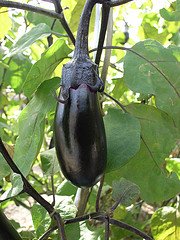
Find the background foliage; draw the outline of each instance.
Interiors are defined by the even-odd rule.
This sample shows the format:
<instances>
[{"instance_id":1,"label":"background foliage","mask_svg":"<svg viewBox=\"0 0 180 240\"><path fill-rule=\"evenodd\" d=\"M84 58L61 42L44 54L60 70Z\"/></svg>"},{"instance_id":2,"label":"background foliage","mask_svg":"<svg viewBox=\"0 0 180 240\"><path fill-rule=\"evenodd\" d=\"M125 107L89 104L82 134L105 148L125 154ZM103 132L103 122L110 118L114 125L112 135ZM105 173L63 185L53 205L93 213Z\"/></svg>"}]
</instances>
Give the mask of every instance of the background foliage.
<instances>
[{"instance_id":1,"label":"background foliage","mask_svg":"<svg viewBox=\"0 0 180 240\"><path fill-rule=\"evenodd\" d=\"M103 103L104 119L106 129L108 149L108 161L104 185L100 202L102 210L107 211L118 198L122 200L114 212L113 216L145 231L155 239L160 240L179 239L180 234L179 225L179 216L180 162L179 158L180 100L180 31L179 20L180 0L170 1L141 0L131 2L122 6L113 8L113 46L125 47L127 51L120 49L112 49L105 91L124 105L123 110L112 100L103 95L99 97ZM55 95L59 88L61 80L61 68L71 57L74 48L61 25L57 20L52 30L53 19L39 14L15 9L0 8L0 37L0 136L5 143L8 151L22 172L39 192L46 195L52 196L52 175L56 194L56 207L64 219L76 216L76 207L74 203L77 188L66 181L60 171L54 149L49 149L50 140L53 134L53 121L56 104ZM6 208L12 202L24 205L28 198L27 194L21 194L22 188L21 177L11 171L4 159L0 154L0 199L2 208ZM49 216L44 208L33 202L30 209L33 223L32 231L22 233L21 224L13 223L23 236L29 239L38 239L48 228L51 223ZM90 221L66 226L68 239L104 239L103 226ZM73 33L76 35L80 16L85 1L72 0L68 2L61 0L65 16ZM91 20L89 40L89 49L97 47L98 38L94 31L95 25L99 24L94 10ZM110 239L136 239L132 233L112 226ZM98 185L93 187L85 212L94 211L95 202ZM32 4L53 10L53 4L45 1L26 1ZM101 59L99 70L100 76L103 68L105 50ZM50 47L47 39L51 35L53 39L53 43ZM57 239L57 234L53 234L51 239ZM127 190L130 185L131 195ZM126 197L121 199L124 192ZM132 192L136 196L134 200ZM95 55L91 54L92 60Z\"/></svg>"}]
</instances>

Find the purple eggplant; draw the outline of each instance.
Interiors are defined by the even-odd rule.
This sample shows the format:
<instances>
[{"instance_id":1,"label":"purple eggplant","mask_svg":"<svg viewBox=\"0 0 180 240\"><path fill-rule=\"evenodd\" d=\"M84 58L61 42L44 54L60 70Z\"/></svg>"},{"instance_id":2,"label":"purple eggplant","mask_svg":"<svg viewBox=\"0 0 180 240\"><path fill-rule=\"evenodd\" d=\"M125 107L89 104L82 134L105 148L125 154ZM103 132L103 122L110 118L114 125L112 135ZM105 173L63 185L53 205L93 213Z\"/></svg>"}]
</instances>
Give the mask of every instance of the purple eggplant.
<instances>
[{"instance_id":1,"label":"purple eggplant","mask_svg":"<svg viewBox=\"0 0 180 240\"><path fill-rule=\"evenodd\" d=\"M95 184L100 178L105 170L106 162L106 140L103 120L99 106L97 93L92 91L86 84L82 84L76 89L70 88L69 93L69 97L66 103L58 103L55 118L55 143L57 154L62 171L65 177L71 181L75 185L79 187L89 187Z\"/></svg>"}]
</instances>

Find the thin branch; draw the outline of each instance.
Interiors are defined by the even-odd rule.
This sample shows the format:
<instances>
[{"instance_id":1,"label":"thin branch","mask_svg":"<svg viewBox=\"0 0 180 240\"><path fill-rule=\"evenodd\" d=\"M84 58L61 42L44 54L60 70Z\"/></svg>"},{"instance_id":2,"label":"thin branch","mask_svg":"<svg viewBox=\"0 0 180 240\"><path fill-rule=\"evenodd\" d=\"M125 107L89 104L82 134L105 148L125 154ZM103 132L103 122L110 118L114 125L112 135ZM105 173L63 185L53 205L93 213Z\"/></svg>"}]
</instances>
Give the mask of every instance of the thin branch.
<instances>
[{"instance_id":1,"label":"thin branch","mask_svg":"<svg viewBox=\"0 0 180 240\"><path fill-rule=\"evenodd\" d=\"M123 111L127 113L126 107L116 99L105 92L103 92L104 95L113 100L116 104L120 106Z\"/></svg>"},{"instance_id":2,"label":"thin branch","mask_svg":"<svg viewBox=\"0 0 180 240\"><path fill-rule=\"evenodd\" d=\"M35 12L41 14L57 19L59 19L63 27L67 33L69 37L75 46L75 39L65 19L63 12L57 12L59 13L49 10L39 7L34 6L29 4L21 3L12 1L8 1L0 0L0 7L7 7L20 9Z\"/></svg>"},{"instance_id":3,"label":"thin branch","mask_svg":"<svg viewBox=\"0 0 180 240\"><path fill-rule=\"evenodd\" d=\"M64 223L59 213L56 212L52 215L54 215L54 219L56 220L59 232L60 237L61 235L62 240L67 240L64 227Z\"/></svg>"},{"instance_id":4,"label":"thin branch","mask_svg":"<svg viewBox=\"0 0 180 240\"><path fill-rule=\"evenodd\" d=\"M51 204L53 206L55 206L55 190L54 181L54 177L52 174L51 179L52 192L53 200Z\"/></svg>"},{"instance_id":5,"label":"thin branch","mask_svg":"<svg viewBox=\"0 0 180 240\"><path fill-rule=\"evenodd\" d=\"M109 0L111 1L106 1L107 4L111 7L113 7L123 5L129 2L134 1L132 0ZM104 0L99 0L98 2L102 4L103 4Z\"/></svg>"},{"instance_id":6,"label":"thin branch","mask_svg":"<svg viewBox=\"0 0 180 240\"><path fill-rule=\"evenodd\" d=\"M146 240L153 240L152 238L145 233L138 229L126 223L110 218L109 221L109 223L119 227L127 230L134 233L139 236Z\"/></svg>"},{"instance_id":7,"label":"thin branch","mask_svg":"<svg viewBox=\"0 0 180 240\"><path fill-rule=\"evenodd\" d=\"M68 25L63 13L63 10L59 0L54 0L52 1L55 7L56 14L57 13L62 15L62 19L61 17L60 21L63 27L67 33L73 44L75 45L75 39L73 34L69 27L69 25Z\"/></svg>"},{"instance_id":8,"label":"thin branch","mask_svg":"<svg viewBox=\"0 0 180 240\"><path fill-rule=\"evenodd\" d=\"M105 51L105 55L103 63L103 65L101 73L101 78L104 83L104 87L105 89L105 84L108 71L109 65L110 65L111 49L106 49ZM113 9L110 9L109 16L108 24L107 29L106 45L110 45L112 44L113 32Z\"/></svg>"},{"instance_id":9,"label":"thin branch","mask_svg":"<svg viewBox=\"0 0 180 240\"><path fill-rule=\"evenodd\" d=\"M100 212L95 212L83 216L69 219L65 220L64 222L65 226L66 224L70 224L79 222L93 219L98 221L105 222L106 222L108 218L108 220L109 224L111 224L134 233L135 234L145 239L146 240L153 240L152 238L145 233L138 229L128 224L121 221L116 220L112 218L109 218L109 217L106 213ZM57 225L50 230L47 231L50 232L50 233L55 230L57 229ZM107 230L107 234L106 238L107 237L109 233L108 234L109 229L107 227L106 232ZM45 238L41 239L38 240L44 240Z\"/></svg>"},{"instance_id":10,"label":"thin branch","mask_svg":"<svg viewBox=\"0 0 180 240\"><path fill-rule=\"evenodd\" d=\"M57 226L55 226L51 228L46 231L38 240L47 240L49 236L50 236L53 231L57 230Z\"/></svg>"},{"instance_id":11,"label":"thin branch","mask_svg":"<svg viewBox=\"0 0 180 240\"><path fill-rule=\"evenodd\" d=\"M19 9L35 12L41 14L57 19L61 20L62 18L62 14L57 13L53 11L49 10L39 7L38 7L28 4L17 2L12 1L8 1L0 0L0 6L2 7L6 7Z\"/></svg>"},{"instance_id":12,"label":"thin branch","mask_svg":"<svg viewBox=\"0 0 180 240\"><path fill-rule=\"evenodd\" d=\"M110 226L109 217L106 217L105 220L105 240L109 240L110 234Z\"/></svg>"},{"instance_id":13,"label":"thin branch","mask_svg":"<svg viewBox=\"0 0 180 240\"><path fill-rule=\"evenodd\" d=\"M100 198L101 194L104 181L104 175L103 175L100 181L100 186L99 186L97 195L96 200L96 212L99 212L99 208Z\"/></svg>"},{"instance_id":14,"label":"thin branch","mask_svg":"<svg viewBox=\"0 0 180 240\"><path fill-rule=\"evenodd\" d=\"M92 212L94 213L87 214L82 216L69 219L65 220L64 221L65 226L67 224L75 223L87 220L95 219L99 217L103 217L102 216L104 217L104 213L100 212Z\"/></svg>"},{"instance_id":15,"label":"thin branch","mask_svg":"<svg viewBox=\"0 0 180 240\"><path fill-rule=\"evenodd\" d=\"M103 4L102 5L102 12L101 27L100 31L98 44L96 56L95 61L96 64L99 65L101 56L104 43L106 33L108 22L109 16L110 6L109 6L105 3Z\"/></svg>"}]
</instances>

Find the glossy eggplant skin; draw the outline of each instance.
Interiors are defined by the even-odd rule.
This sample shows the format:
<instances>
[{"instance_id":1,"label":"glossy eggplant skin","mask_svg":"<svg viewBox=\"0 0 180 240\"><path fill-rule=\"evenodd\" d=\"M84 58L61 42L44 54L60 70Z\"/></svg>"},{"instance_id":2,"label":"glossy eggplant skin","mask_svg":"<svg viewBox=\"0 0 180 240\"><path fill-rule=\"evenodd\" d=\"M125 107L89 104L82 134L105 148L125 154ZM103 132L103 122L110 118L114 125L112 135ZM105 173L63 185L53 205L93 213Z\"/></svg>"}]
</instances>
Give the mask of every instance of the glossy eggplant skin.
<instances>
[{"instance_id":1,"label":"glossy eggplant skin","mask_svg":"<svg viewBox=\"0 0 180 240\"><path fill-rule=\"evenodd\" d=\"M69 88L69 97L66 103L62 103L58 102L56 112L54 127L55 127L54 132L55 146L61 169L65 177L78 187L90 187L97 183L105 170L107 153L106 141L104 125L99 106L97 92L93 92L87 85L83 83L77 89Z\"/></svg>"}]
</instances>

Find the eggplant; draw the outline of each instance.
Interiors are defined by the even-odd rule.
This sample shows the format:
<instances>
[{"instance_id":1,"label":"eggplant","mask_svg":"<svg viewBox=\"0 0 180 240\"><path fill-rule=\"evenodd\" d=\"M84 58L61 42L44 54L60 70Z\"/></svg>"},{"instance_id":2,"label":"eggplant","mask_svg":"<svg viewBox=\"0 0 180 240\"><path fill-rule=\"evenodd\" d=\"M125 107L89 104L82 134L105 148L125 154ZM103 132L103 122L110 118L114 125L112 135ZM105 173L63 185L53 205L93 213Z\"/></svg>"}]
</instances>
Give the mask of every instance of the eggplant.
<instances>
[{"instance_id":1,"label":"eggplant","mask_svg":"<svg viewBox=\"0 0 180 240\"><path fill-rule=\"evenodd\" d=\"M104 90L104 84L98 74L98 66L90 60L88 52L88 32L91 13L96 1L92 0L87 0L82 14L78 30L74 54L72 60L63 66L62 73L62 80L60 94L58 100L55 117L54 126L54 137L57 156L64 176L74 184L79 187L90 187L99 181L105 170L107 154L106 139L104 125L98 98L98 93Z\"/></svg>"},{"instance_id":2,"label":"eggplant","mask_svg":"<svg viewBox=\"0 0 180 240\"><path fill-rule=\"evenodd\" d=\"M103 120L99 106L97 93L92 91L86 84L82 84L76 89L70 88L68 101L65 103L58 102L55 119L55 143L57 154L63 174L68 179L75 185L79 187L89 187L95 184L100 178L105 170L106 162L106 141Z\"/></svg>"}]
</instances>

